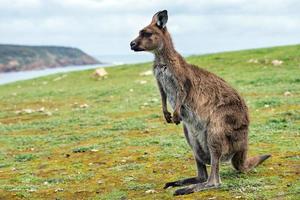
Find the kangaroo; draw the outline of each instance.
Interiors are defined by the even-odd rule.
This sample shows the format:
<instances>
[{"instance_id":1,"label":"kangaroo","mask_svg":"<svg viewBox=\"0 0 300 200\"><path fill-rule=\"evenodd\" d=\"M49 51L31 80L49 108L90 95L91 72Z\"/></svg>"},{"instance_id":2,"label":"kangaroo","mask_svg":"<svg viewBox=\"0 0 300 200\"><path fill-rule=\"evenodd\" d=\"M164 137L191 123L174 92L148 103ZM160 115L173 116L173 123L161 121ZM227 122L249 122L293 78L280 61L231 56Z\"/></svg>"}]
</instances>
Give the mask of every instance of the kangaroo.
<instances>
[{"instance_id":1,"label":"kangaroo","mask_svg":"<svg viewBox=\"0 0 300 200\"><path fill-rule=\"evenodd\" d=\"M212 188L218 188L221 184L219 169L220 162L231 160L233 167L238 171L243 172L247 172L267 159L272 155L264 155L247 158L248 144L248 134L249 120L248 109L242 97L226 82L215 74L191 64L187 63L181 55L174 48L171 37L167 29L166 24L168 20L168 14L166 10L155 13L152 19L151 23L139 32L139 36L130 43L131 49L135 51L145 51L152 52L155 57L153 68L153 73L156 78L162 101L162 111L167 122L176 124L183 123L183 131L187 141L193 152L197 168L197 176L172 182L166 183L164 188L180 186L189 186L176 190L174 195L183 195ZM167 99L173 110L173 114L170 113L167 108ZM211 165L210 175L208 176L206 165Z\"/></svg>"}]
</instances>

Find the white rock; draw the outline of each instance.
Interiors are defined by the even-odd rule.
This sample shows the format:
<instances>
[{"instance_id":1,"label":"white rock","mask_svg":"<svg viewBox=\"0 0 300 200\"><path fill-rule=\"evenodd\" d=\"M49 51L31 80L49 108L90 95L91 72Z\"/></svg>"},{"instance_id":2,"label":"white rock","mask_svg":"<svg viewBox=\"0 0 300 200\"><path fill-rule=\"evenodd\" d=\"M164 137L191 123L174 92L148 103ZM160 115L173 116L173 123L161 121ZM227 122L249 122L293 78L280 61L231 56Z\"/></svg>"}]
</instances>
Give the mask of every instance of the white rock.
<instances>
[{"instance_id":1,"label":"white rock","mask_svg":"<svg viewBox=\"0 0 300 200\"><path fill-rule=\"evenodd\" d=\"M152 71L150 70L140 73L140 76L147 76L152 75Z\"/></svg>"},{"instance_id":2,"label":"white rock","mask_svg":"<svg viewBox=\"0 0 300 200\"><path fill-rule=\"evenodd\" d=\"M48 111L44 113L48 116L52 116L52 113L49 111Z\"/></svg>"},{"instance_id":3,"label":"white rock","mask_svg":"<svg viewBox=\"0 0 300 200\"><path fill-rule=\"evenodd\" d=\"M258 60L256 59L250 59L246 62L251 63L258 63Z\"/></svg>"},{"instance_id":4,"label":"white rock","mask_svg":"<svg viewBox=\"0 0 300 200\"><path fill-rule=\"evenodd\" d=\"M97 68L93 74L94 77L103 77L108 75L107 71L103 68L98 68L98 70Z\"/></svg>"},{"instance_id":5,"label":"white rock","mask_svg":"<svg viewBox=\"0 0 300 200\"><path fill-rule=\"evenodd\" d=\"M21 114L23 112L21 110L17 110L16 112L15 110L15 114Z\"/></svg>"},{"instance_id":6,"label":"white rock","mask_svg":"<svg viewBox=\"0 0 300 200\"><path fill-rule=\"evenodd\" d=\"M151 189L144 192L147 194L150 194L157 193L154 189Z\"/></svg>"},{"instance_id":7,"label":"white rock","mask_svg":"<svg viewBox=\"0 0 300 200\"><path fill-rule=\"evenodd\" d=\"M34 192L38 191L34 188L32 188L27 191L29 192Z\"/></svg>"},{"instance_id":8,"label":"white rock","mask_svg":"<svg viewBox=\"0 0 300 200\"><path fill-rule=\"evenodd\" d=\"M142 84L146 84L148 82L144 80L142 80L138 83Z\"/></svg>"},{"instance_id":9,"label":"white rock","mask_svg":"<svg viewBox=\"0 0 300 200\"><path fill-rule=\"evenodd\" d=\"M156 98L153 98L152 97L151 102L157 102L160 101Z\"/></svg>"},{"instance_id":10,"label":"white rock","mask_svg":"<svg viewBox=\"0 0 300 200\"><path fill-rule=\"evenodd\" d=\"M44 112L45 110L44 106L43 108L42 106L41 108L36 111L39 112Z\"/></svg>"},{"instance_id":11,"label":"white rock","mask_svg":"<svg viewBox=\"0 0 300 200\"><path fill-rule=\"evenodd\" d=\"M279 60L272 60L272 62L271 63L275 66L279 66L283 64L283 61Z\"/></svg>"},{"instance_id":12,"label":"white rock","mask_svg":"<svg viewBox=\"0 0 300 200\"><path fill-rule=\"evenodd\" d=\"M57 188L56 190L55 188L55 192L61 192L65 190L61 188Z\"/></svg>"},{"instance_id":13,"label":"white rock","mask_svg":"<svg viewBox=\"0 0 300 200\"><path fill-rule=\"evenodd\" d=\"M82 104L81 103L80 108L88 108L90 106L87 104Z\"/></svg>"},{"instance_id":14,"label":"white rock","mask_svg":"<svg viewBox=\"0 0 300 200\"><path fill-rule=\"evenodd\" d=\"M292 93L288 91L287 90L284 94L284 96L292 96Z\"/></svg>"},{"instance_id":15,"label":"white rock","mask_svg":"<svg viewBox=\"0 0 300 200\"><path fill-rule=\"evenodd\" d=\"M23 109L23 113L24 112L28 114L33 113L35 111L31 109Z\"/></svg>"}]
</instances>

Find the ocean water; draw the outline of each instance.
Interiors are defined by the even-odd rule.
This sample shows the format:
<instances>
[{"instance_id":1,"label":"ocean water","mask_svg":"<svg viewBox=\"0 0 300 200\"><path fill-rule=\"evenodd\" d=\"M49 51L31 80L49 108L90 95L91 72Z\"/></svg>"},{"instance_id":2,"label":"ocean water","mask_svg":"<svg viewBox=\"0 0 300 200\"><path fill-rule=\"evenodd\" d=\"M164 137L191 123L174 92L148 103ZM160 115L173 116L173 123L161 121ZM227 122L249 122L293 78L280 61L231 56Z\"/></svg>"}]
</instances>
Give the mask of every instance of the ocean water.
<instances>
[{"instance_id":1,"label":"ocean water","mask_svg":"<svg viewBox=\"0 0 300 200\"><path fill-rule=\"evenodd\" d=\"M137 53L133 52L132 54L124 55L95 55L94 57L98 59L100 61L106 63L110 63L118 65L123 64L131 64L136 63L147 62L152 61L154 57L153 56L152 54L143 52L139 52Z\"/></svg>"},{"instance_id":2,"label":"ocean water","mask_svg":"<svg viewBox=\"0 0 300 200\"><path fill-rule=\"evenodd\" d=\"M99 55L93 56L101 62L105 64L89 65L71 66L54 68L50 69L35 70L31 71L13 72L4 73L0 73L0 85L9 83L21 80L25 80L35 78L52 74L60 73L64 72L77 71L96 68L103 67L110 67L123 64L130 64L144 62L148 62L152 60L153 60L153 55L144 53L134 53L136 54L124 55Z\"/></svg>"}]
</instances>

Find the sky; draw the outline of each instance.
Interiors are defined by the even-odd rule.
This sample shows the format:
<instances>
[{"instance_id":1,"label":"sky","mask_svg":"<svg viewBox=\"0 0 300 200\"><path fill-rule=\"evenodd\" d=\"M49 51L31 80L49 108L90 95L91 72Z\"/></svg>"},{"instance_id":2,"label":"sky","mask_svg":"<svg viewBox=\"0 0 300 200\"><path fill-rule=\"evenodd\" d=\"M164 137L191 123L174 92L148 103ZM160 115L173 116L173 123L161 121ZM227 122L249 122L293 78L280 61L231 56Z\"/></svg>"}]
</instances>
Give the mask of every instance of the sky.
<instances>
[{"instance_id":1,"label":"sky","mask_svg":"<svg viewBox=\"0 0 300 200\"><path fill-rule=\"evenodd\" d=\"M198 54L243 49L274 46L300 43L300 0L294 0L0 0L0 43L9 44L40 45L53 45L77 47L92 55L123 55L132 54L129 48L130 41L136 37L140 29L149 24L154 13L160 10L167 9L169 14L168 29L172 36L176 49L183 54Z\"/></svg>"}]
</instances>

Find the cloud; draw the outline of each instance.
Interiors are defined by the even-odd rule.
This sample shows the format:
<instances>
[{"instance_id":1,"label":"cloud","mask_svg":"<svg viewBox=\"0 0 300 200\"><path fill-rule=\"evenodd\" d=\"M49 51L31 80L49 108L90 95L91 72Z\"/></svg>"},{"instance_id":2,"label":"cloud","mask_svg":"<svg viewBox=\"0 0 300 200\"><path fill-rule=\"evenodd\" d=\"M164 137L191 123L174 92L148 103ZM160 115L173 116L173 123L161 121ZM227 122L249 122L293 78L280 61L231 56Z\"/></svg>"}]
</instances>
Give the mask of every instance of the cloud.
<instances>
[{"instance_id":1,"label":"cloud","mask_svg":"<svg viewBox=\"0 0 300 200\"><path fill-rule=\"evenodd\" d=\"M176 45L182 51L188 53L197 53L263 46L270 46L288 43L299 43L300 21L300 1L292 0L217 0L142 0L124 0L120 1L114 0L14 0L10 1L0 0L0 43L43 44L54 45L77 46L93 54L129 54L128 42L135 37L140 29L149 23L153 14L159 10L168 9L170 15L168 25Z\"/></svg>"},{"instance_id":2,"label":"cloud","mask_svg":"<svg viewBox=\"0 0 300 200\"><path fill-rule=\"evenodd\" d=\"M39 0L9 0L11 1L4 0L0 0L0 4L2 9L8 8L13 9L25 9L30 8L28 9L37 8L41 5L41 1Z\"/></svg>"}]
</instances>

